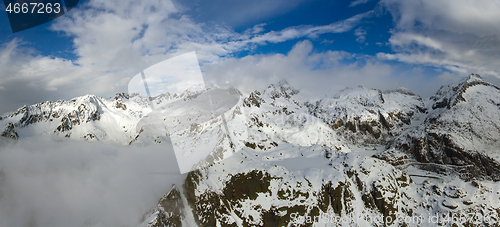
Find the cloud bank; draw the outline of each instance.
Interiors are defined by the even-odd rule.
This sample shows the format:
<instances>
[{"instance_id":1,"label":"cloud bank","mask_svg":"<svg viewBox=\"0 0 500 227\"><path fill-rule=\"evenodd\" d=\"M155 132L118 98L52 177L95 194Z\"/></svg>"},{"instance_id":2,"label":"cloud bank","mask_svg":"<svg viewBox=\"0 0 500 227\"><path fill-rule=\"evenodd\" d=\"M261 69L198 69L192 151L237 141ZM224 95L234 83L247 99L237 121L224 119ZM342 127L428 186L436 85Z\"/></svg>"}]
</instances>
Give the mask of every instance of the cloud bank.
<instances>
[{"instance_id":1,"label":"cloud bank","mask_svg":"<svg viewBox=\"0 0 500 227\"><path fill-rule=\"evenodd\" d=\"M258 90L264 89L270 84L285 79L294 87L301 88L303 92L315 98L321 98L327 95L332 95L344 88L361 86L384 90L405 87L418 94L428 97L438 90L441 85L457 81L460 77L444 71L438 77L428 77L423 69L419 67L406 68L396 67L371 56L353 54L343 51L337 51L315 52L311 41L306 40L297 43L287 55L277 54L265 54L248 56L240 58L226 58L214 66L208 64L203 67L205 82L237 87L245 94Z\"/></svg>"},{"instance_id":2,"label":"cloud bank","mask_svg":"<svg viewBox=\"0 0 500 227\"><path fill-rule=\"evenodd\" d=\"M0 218L2 226L52 226L56 227L79 226L137 226L141 220L143 214L155 206L158 201L170 188L173 183L179 184L183 178L179 172L173 149L162 146L157 146L142 148L119 147L110 145L67 140L59 142L49 138L44 138L27 141L19 141L15 144L3 145L0 148Z\"/></svg>"}]
</instances>

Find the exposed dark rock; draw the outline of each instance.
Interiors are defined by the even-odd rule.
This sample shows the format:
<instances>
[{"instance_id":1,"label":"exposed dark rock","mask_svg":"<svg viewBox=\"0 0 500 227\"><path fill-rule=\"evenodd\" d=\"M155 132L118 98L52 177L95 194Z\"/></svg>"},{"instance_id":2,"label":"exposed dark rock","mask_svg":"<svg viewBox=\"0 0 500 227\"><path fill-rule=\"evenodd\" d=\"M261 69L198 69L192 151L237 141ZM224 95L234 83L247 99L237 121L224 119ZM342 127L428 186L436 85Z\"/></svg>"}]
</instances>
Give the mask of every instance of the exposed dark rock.
<instances>
[{"instance_id":1,"label":"exposed dark rock","mask_svg":"<svg viewBox=\"0 0 500 227\"><path fill-rule=\"evenodd\" d=\"M189 173L185 181L184 185L184 189L185 195L189 205L192 209L195 220L198 226L216 226L217 220L221 220L224 216L230 214L230 210L229 209L230 205L227 200L224 196L214 192L207 192L200 195L195 195L196 189L202 182L203 177L200 171L196 170ZM237 226L234 222L233 225L228 226Z\"/></svg>"},{"instance_id":2,"label":"exposed dark rock","mask_svg":"<svg viewBox=\"0 0 500 227\"><path fill-rule=\"evenodd\" d=\"M424 137L411 139L409 143L396 144L396 148L402 151L406 151L419 162L426 163L432 163L450 165L461 167L457 173L462 179L468 180L479 179L484 179L496 181L500 181L500 163L490 157L472 150L467 150L458 146L451 140L449 135L439 135L435 133L426 133ZM442 173L449 172L448 168L443 169L436 165L431 165L426 168L435 172Z\"/></svg>"},{"instance_id":3,"label":"exposed dark rock","mask_svg":"<svg viewBox=\"0 0 500 227\"><path fill-rule=\"evenodd\" d=\"M260 107L262 103L266 103L265 102L260 96L262 94L258 91L254 91L248 96L250 97L245 98L244 102L243 103L244 106L249 107L253 106Z\"/></svg>"},{"instance_id":4,"label":"exposed dark rock","mask_svg":"<svg viewBox=\"0 0 500 227\"><path fill-rule=\"evenodd\" d=\"M73 122L71 121L71 117L67 116L66 116L61 119L61 125L60 125L55 129L60 132L70 131L73 127Z\"/></svg>"},{"instance_id":5,"label":"exposed dark rock","mask_svg":"<svg viewBox=\"0 0 500 227\"><path fill-rule=\"evenodd\" d=\"M387 150L373 155L373 157L386 161L392 165L397 166L406 164L410 162L410 160L407 154L396 150L390 149Z\"/></svg>"},{"instance_id":6,"label":"exposed dark rock","mask_svg":"<svg viewBox=\"0 0 500 227\"><path fill-rule=\"evenodd\" d=\"M94 134L90 133L87 134L83 136L85 137L82 137L86 140L94 140L96 138Z\"/></svg>"},{"instance_id":7,"label":"exposed dark rock","mask_svg":"<svg viewBox=\"0 0 500 227\"><path fill-rule=\"evenodd\" d=\"M18 139L19 137L18 133L15 131L15 127L13 123L11 122L9 122L4 128L4 130L1 135L1 136L13 139Z\"/></svg>"},{"instance_id":8,"label":"exposed dark rock","mask_svg":"<svg viewBox=\"0 0 500 227\"><path fill-rule=\"evenodd\" d=\"M487 155L495 147L481 148L482 144L498 144L496 137L500 132L496 117L496 98L490 98L500 94L499 88L485 81L477 74L473 74L456 84L442 86L430 100L434 101L432 107L433 111L428 115L422 125L409 131L397 138L391 147L406 153L415 160L419 168L443 174L457 174L461 178L468 181L476 179L491 180L496 181L500 180L500 162ZM481 86L480 90L476 89L469 91L469 88ZM485 135L494 135L485 139ZM490 94L489 98L483 95Z\"/></svg>"},{"instance_id":9,"label":"exposed dark rock","mask_svg":"<svg viewBox=\"0 0 500 227\"><path fill-rule=\"evenodd\" d=\"M118 101L120 100L116 101L115 106L115 108L125 110L127 109L127 106L120 101Z\"/></svg>"},{"instance_id":10,"label":"exposed dark rock","mask_svg":"<svg viewBox=\"0 0 500 227\"><path fill-rule=\"evenodd\" d=\"M157 209L158 214L155 221L147 226L152 227L182 227L182 220L185 216L184 212L183 214L184 205L182 201L181 194L174 185L168 193L163 196L160 200L158 204Z\"/></svg>"},{"instance_id":11,"label":"exposed dark rock","mask_svg":"<svg viewBox=\"0 0 500 227\"><path fill-rule=\"evenodd\" d=\"M118 93L112 98L115 100L119 100L123 98L125 99L129 99L130 97L128 93L125 93L121 92L123 93Z\"/></svg>"},{"instance_id":12,"label":"exposed dark rock","mask_svg":"<svg viewBox=\"0 0 500 227\"><path fill-rule=\"evenodd\" d=\"M443 108L448 107L449 105L448 99L446 97L441 100L433 104L432 109Z\"/></svg>"}]
</instances>

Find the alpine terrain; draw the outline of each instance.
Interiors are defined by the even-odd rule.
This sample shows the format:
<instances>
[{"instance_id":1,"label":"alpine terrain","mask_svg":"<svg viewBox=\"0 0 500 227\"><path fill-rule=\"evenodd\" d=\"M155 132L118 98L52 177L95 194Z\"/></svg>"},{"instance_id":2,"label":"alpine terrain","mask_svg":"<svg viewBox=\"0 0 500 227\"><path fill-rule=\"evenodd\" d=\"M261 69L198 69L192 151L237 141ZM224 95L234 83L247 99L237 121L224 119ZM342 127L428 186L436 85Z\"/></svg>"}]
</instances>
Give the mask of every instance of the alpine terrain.
<instances>
[{"instance_id":1,"label":"alpine terrain","mask_svg":"<svg viewBox=\"0 0 500 227\"><path fill-rule=\"evenodd\" d=\"M271 85L265 90L255 91L244 97L235 89L220 91L214 88L207 91L193 89L180 94L164 94L150 99L136 94L118 94L109 99L90 95L75 98L69 101L46 102L23 107L12 113L0 118L1 135L16 141L42 136L54 136L66 140L72 139L111 143L122 146L174 146L192 150L194 155L199 147L210 147L212 153L190 160L194 165L182 184L173 185L150 211L146 211L140 226L390 226L500 226L500 89L474 74L456 83L443 86L429 99L424 99L405 88L384 91L361 87L345 89L332 96L313 100L284 81ZM197 100L208 98L214 101L216 115L196 114ZM181 118L189 122L188 127L178 127ZM217 100L232 105L217 108ZM159 111L151 109L149 102L162 107ZM144 123L146 116L155 118Z\"/></svg>"}]
</instances>

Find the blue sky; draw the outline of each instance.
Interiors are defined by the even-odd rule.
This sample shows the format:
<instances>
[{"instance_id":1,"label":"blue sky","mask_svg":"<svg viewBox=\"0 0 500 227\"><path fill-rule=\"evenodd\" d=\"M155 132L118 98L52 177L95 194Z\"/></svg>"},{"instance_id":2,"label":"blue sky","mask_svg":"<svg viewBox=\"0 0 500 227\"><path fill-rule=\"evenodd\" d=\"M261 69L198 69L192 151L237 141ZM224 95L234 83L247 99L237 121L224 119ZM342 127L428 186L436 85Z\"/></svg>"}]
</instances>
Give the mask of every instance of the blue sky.
<instances>
[{"instance_id":1,"label":"blue sky","mask_svg":"<svg viewBox=\"0 0 500 227\"><path fill-rule=\"evenodd\" d=\"M184 13L188 15L197 23L216 23L229 26L237 32L243 32L247 29L250 29L257 24L266 24L265 29L269 31L282 30L292 26L305 25L327 25L333 22L342 20L377 8L377 1L372 1L349 8L351 2L347 1L316 0L310 1L296 1L296 7L277 12L273 11L266 15L256 13L244 20L235 20L234 16L238 14L237 9L244 9L245 4L240 1L182 1L182 7L188 7ZM390 52L390 47L383 45L390 37L389 31L393 24L391 14L380 11L378 16L374 17L363 26L364 31L370 31L370 36L362 43L356 41L357 37L353 32L349 32L337 34L324 34L319 37L310 40L315 44L317 51L332 50L341 50L350 52L374 55L379 52ZM73 39L62 32L56 32L49 28L55 23L51 22L17 33L12 33L6 13L2 13L0 22L1 42L6 42L15 38L20 38L43 55L58 57L74 60L78 57L73 51ZM257 49L252 51L244 51L233 53L240 56L251 54L276 53L286 54L298 40L290 40L285 42L261 46ZM230 10L225 14L220 15L220 5L225 5L232 2L234 10ZM89 1L85 0L76 9L85 10L83 6ZM282 4L287 4L284 0ZM373 45L365 45L369 43Z\"/></svg>"},{"instance_id":2,"label":"blue sky","mask_svg":"<svg viewBox=\"0 0 500 227\"><path fill-rule=\"evenodd\" d=\"M168 58L196 50L206 82L237 87L245 93L285 78L294 86L320 92L360 85L373 88L391 89L403 86L427 98L442 85L456 81L472 72L480 74L488 81L499 85L500 59L500 0L486 0L479 3L465 0L422 1L400 0L359 0L351 1L329 0L257 0L251 1L209 0L164 1L158 0L135 1L101 0L85 0L67 14L53 21L31 29L12 34L6 13L0 13L0 113L11 111L23 105L49 100L66 99L85 94L110 96L118 92L126 92L128 81L142 69Z\"/></svg>"}]
</instances>

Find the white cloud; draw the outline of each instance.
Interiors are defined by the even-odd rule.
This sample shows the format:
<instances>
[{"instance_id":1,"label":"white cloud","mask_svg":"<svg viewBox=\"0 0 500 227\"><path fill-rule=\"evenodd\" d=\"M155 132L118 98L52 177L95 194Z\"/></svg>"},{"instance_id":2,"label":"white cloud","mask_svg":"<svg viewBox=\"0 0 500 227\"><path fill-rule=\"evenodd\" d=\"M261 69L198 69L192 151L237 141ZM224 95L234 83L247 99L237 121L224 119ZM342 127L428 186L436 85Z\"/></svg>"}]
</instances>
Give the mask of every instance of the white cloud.
<instances>
[{"instance_id":1,"label":"white cloud","mask_svg":"<svg viewBox=\"0 0 500 227\"><path fill-rule=\"evenodd\" d=\"M87 10L75 12L70 18L63 18L53 25L53 29L61 31L74 38L76 53L80 56L76 63L85 66L90 66L107 70L113 70L131 66L152 64L169 57L192 51L196 51L201 61L215 61L222 57L237 51L248 49L250 45L283 42L289 40L307 37L311 38L326 33L340 33L348 31L360 23L362 19L373 15L372 11L357 15L350 18L327 25L319 26L304 25L286 28L280 31L271 31L263 34L265 24L260 24L245 32L238 33L227 27L211 24L195 23L190 17L180 14L173 4L159 3L164 1L142 1L136 4L121 4L123 2L94 0L89 2ZM126 10L131 7L134 10Z\"/></svg>"},{"instance_id":2,"label":"white cloud","mask_svg":"<svg viewBox=\"0 0 500 227\"><path fill-rule=\"evenodd\" d=\"M79 56L77 63L88 66L102 66L107 70L126 67L132 62L118 59L126 55L136 58L140 55L145 63L151 64L159 59L191 51L196 51L201 61L215 61L222 57L237 51L248 49L250 45L283 42L289 40L307 37L312 38L327 33L342 33L350 30L364 19L373 15L373 11L366 12L328 25L318 26L304 25L286 28L280 31L271 31L263 34L265 24L259 24L245 32L238 33L227 27L210 24L196 23L189 17L185 15L180 15L172 4L160 4L156 1L143 1L137 5L123 4L113 1L109 2L94 0L89 3L89 8L74 14L69 18L60 20L52 27L56 30L62 31L74 38L75 42L76 52ZM144 10L127 10L128 7Z\"/></svg>"},{"instance_id":3,"label":"white cloud","mask_svg":"<svg viewBox=\"0 0 500 227\"><path fill-rule=\"evenodd\" d=\"M500 31L500 24L497 23L500 19L498 12L500 8L500 4L493 0L476 1L458 0L452 0L436 1L428 0L416 1L406 0L402 1L390 0L382 0L381 3L385 5L392 13L396 21L398 28L405 29L413 28L416 29L420 27L426 28L439 29L452 32L461 33L474 33L478 35L498 35Z\"/></svg>"},{"instance_id":4,"label":"white cloud","mask_svg":"<svg viewBox=\"0 0 500 227\"><path fill-rule=\"evenodd\" d=\"M364 29L360 27L361 28L357 28L354 32L355 36L357 37L356 41L360 43L364 43L366 39L366 35L367 33L365 29L364 31Z\"/></svg>"},{"instance_id":5,"label":"white cloud","mask_svg":"<svg viewBox=\"0 0 500 227\"><path fill-rule=\"evenodd\" d=\"M104 0L90 0L83 11L72 10L68 17L58 19L52 28L73 38L77 60L73 61L37 55L17 38L0 47L0 94L1 112L15 109L20 105L87 94L110 96L114 93L127 91L127 85L131 77L149 66L179 54L195 51L200 61L207 63L203 66L205 82L235 86L247 93L286 78L293 86L301 87L321 96L328 92L361 85L371 88L392 89L403 86L425 97L435 92L440 85L455 81L457 74L473 70L498 75L499 69L499 6L497 2L443 1L382 1L395 18L396 26L389 41L396 54L379 53L376 57L355 55L342 51L328 51L316 53L310 41L299 41L288 54L267 54L233 58L230 54L256 46L306 38L316 38L322 34L349 32L374 13L370 11L344 20L321 26L304 25L291 27L278 31L266 31L263 23L241 33L222 25L197 23L169 1L154 0L134 1ZM74 143L22 142L15 147L0 151L0 162L4 176L0 181L0 192L3 196L0 208L0 221L8 220L7 226L26 225L30 222L45 226L70 226L99 221L111 226L128 225L138 220L145 210L149 209L169 187L169 181L157 175L150 175L146 170L166 172L164 160L176 160L163 151L145 154L140 151L127 152L115 147ZM429 64L452 70L430 79L421 68L402 69L386 63L385 59L420 64ZM354 32L360 42L365 41L366 31L359 27ZM350 6L366 3L368 0L356 0ZM54 219L54 212L64 218Z\"/></svg>"},{"instance_id":6,"label":"white cloud","mask_svg":"<svg viewBox=\"0 0 500 227\"><path fill-rule=\"evenodd\" d=\"M25 44L18 39L14 39L9 42L3 44L0 48L0 73L1 77L0 84L4 89L1 90L0 101L2 104L0 111L2 113L7 110L12 110L30 102L37 101L51 100L64 97L66 99L65 92L72 93L76 91L81 91L85 89L83 86L87 85L88 81L82 81L85 71L68 60L64 59L41 56L33 56L34 50L23 46Z\"/></svg>"},{"instance_id":7,"label":"white cloud","mask_svg":"<svg viewBox=\"0 0 500 227\"><path fill-rule=\"evenodd\" d=\"M393 17L396 25L389 40L391 46L396 53L392 54L381 53L376 55L384 59L391 59L405 62L431 65L444 68L458 72L462 74L474 72L479 74L500 77L500 66L497 61L500 57L500 22L500 4L493 0L477 1L455 0L435 1L431 0L411 1L382 0L381 3L389 10Z\"/></svg>"},{"instance_id":8,"label":"white cloud","mask_svg":"<svg viewBox=\"0 0 500 227\"><path fill-rule=\"evenodd\" d=\"M302 26L290 27L283 30L277 32L273 31L260 35L258 35L247 40L241 40L243 44L252 43L265 44L266 42L273 43L283 42L289 40L305 37L311 38L315 38L322 34L329 33L341 33L346 32L351 30L360 23L362 19L372 16L374 13L374 11L368 11L368 12L356 15L350 18L327 25L321 26Z\"/></svg>"},{"instance_id":9,"label":"white cloud","mask_svg":"<svg viewBox=\"0 0 500 227\"><path fill-rule=\"evenodd\" d=\"M146 148L136 149L129 147L120 147L99 143L90 143L83 141L73 141L67 140L60 142L46 138L19 141L15 144L7 145L3 144L0 148L0 216L1 226L51 226L55 227L78 226L137 226L141 220L143 214L156 205L161 196L168 191L173 183L180 185L182 178L178 169L173 151L164 146L154 146Z\"/></svg>"},{"instance_id":10,"label":"white cloud","mask_svg":"<svg viewBox=\"0 0 500 227\"><path fill-rule=\"evenodd\" d=\"M405 87L424 97L430 97L441 86L447 81L438 80L427 75L425 71L392 66L377 58L363 55L358 56L342 51L330 51L315 53L311 42L306 40L296 44L287 55L275 54L246 56L240 59L232 58L227 58L221 61L216 65L207 65L203 68L205 81L209 83L222 84L239 88L245 94L260 89L264 89L270 84L285 78L292 86L300 88L305 92L316 97L322 97L327 93L331 94L346 87L356 87L360 85L370 88L375 88L383 90Z\"/></svg>"},{"instance_id":11,"label":"white cloud","mask_svg":"<svg viewBox=\"0 0 500 227\"><path fill-rule=\"evenodd\" d=\"M352 2L351 3L349 6L349 7L353 7L358 5L367 3L368 2L372 0L356 0Z\"/></svg>"}]
</instances>

